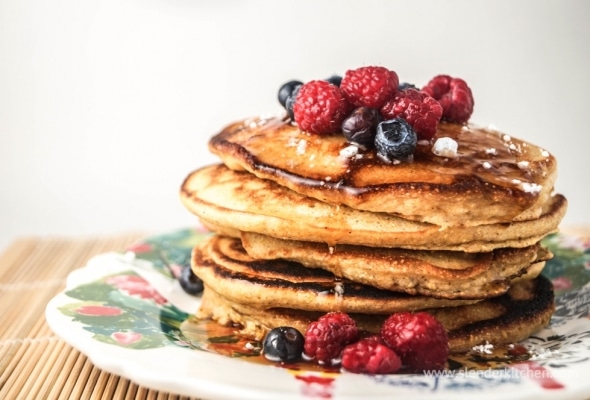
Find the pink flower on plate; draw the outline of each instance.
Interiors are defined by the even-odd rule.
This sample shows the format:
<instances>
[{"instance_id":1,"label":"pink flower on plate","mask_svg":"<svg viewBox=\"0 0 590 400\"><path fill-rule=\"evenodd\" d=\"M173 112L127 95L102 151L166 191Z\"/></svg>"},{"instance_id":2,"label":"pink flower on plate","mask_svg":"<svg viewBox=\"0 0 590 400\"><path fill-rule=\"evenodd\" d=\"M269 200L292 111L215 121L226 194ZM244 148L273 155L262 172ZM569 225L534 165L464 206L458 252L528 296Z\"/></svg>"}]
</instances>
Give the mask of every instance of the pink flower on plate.
<instances>
[{"instance_id":1,"label":"pink flower on plate","mask_svg":"<svg viewBox=\"0 0 590 400\"><path fill-rule=\"evenodd\" d=\"M87 306L82 306L74 310L77 314L88 316L117 316L123 314L123 310L117 307L110 306L96 305L85 305Z\"/></svg>"},{"instance_id":2,"label":"pink flower on plate","mask_svg":"<svg viewBox=\"0 0 590 400\"><path fill-rule=\"evenodd\" d=\"M552 282L555 290L566 290L571 288L572 286L572 282L569 278L562 276L553 279Z\"/></svg>"},{"instance_id":3,"label":"pink flower on plate","mask_svg":"<svg viewBox=\"0 0 590 400\"><path fill-rule=\"evenodd\" d=\"M178 279L181 273L183 267L182 266L175 263L173 263L169 265L170 267L170 269L175 278Z\"/></svg>"},{"instance_id":4,"label":"pink flower on plate","mask_svg":"<svg viewBox=\"0 0 590 400\"><path fill-rule=\"evenodd\" d=\"M118 342L120 345L127 346L137 342L137 341L141 340L142 336L142 334L135 332L123 332L119 331L111 334L111 338Z\"/></svg>"},{"instance_id":5,"label":"pink flower on plate","mask_svg":"<svg viewBox=\"0 0 590 400\"><path fill-rule=\"evenodd\" d=\"M151 245L147 243L138 242L128 247L127 250L137 254L151 252L153 249L152 245Z\"/></svg>"},{"instance_id":6,"label":"pink flower on plate","mask_svg":"<svg viewBox=\"0 0 590 400\"><path fill-rule=\"evenodd\" d=\"M159 304L163 304L167 303L167 299L165 298L150 285L149 282L140 276L136 275L117 275L107 279L106 282L116 287L120 290L132 296L138 296L144 299L150 299Z\"/></svg>"},{"instance_id":7,"label":"pink flower on plate","mask_svg":"<svg viewBox=\"0 0 590 400\"><path fill-rule=\"evenodd\" d=\"M572 235L568 235L565 234L558 236L558 240L561 247L582 251L584 251L590 247L590 239Z\"/></svg>"},{"instance_id":8,"label":"pink flower on plate","mask_svg":"<svg viewBox=\"0 0 590 400\"><path fill-rule=\"evenodd\" d=\"M201 233L209 233L212 231L200 224L197 224L194 228L195 231Z\"/></svg>"}]
</instances>

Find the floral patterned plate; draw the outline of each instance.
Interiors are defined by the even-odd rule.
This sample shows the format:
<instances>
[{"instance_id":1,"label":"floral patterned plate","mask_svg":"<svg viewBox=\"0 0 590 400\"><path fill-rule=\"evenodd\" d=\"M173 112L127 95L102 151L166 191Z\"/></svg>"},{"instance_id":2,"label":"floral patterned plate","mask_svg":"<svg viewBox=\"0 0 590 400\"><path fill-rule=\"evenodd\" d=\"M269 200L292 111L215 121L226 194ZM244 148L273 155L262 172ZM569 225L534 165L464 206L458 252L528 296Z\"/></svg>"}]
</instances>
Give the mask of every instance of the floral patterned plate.
<instances>
[{"instance_id":1,"label":"floral patterned plate","mask_svg":"<svg viewBox=\"0 0 590 400\"><path fill-rule=\"evenodd\" d=\"M85 267L71 273L65 290L50 301L46 309L47 322L57 335L86 355L99 368L124 377L149 388L208 399L365 399L369 398L426 399L577 399L590 398L590 382L587 378L590 361L590 239L554 234L543 241L555 255L542 272L553 282L556 290L556 310L549 327L519 345L527 357L506 361L489 345L475 347L471 356L493 367L484 369L454 362L454 369L436 375L359 375L314 367L306 363L284 366L267 363L260 354L260 343L237 337L232 330L206 321L196 321L190 314L198 308L199 298L185 294L175 278L183 265L189 262L191 248L209 233L198 229L186 229L146 239L121 253L107 253L91 259Z\"/></svg>"}]
</instances>

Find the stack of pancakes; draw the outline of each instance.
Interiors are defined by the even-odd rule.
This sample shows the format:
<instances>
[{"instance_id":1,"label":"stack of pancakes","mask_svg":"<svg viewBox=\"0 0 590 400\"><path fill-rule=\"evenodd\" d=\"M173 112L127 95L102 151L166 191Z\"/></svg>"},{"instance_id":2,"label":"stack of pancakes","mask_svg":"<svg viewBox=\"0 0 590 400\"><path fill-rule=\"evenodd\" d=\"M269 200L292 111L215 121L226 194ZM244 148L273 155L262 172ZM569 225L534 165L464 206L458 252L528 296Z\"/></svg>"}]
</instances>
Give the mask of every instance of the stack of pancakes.
<instances>
[{"instance_id":1,"label":"stack of pancakes","mask_svg":"<svg viewBox=\"0 0 590 400\"><path fill-rule=\"evenodd\" d=\"M343 135L310 135L283 118L249 119L228 126L209 141L209 149L224 162L196 170L187 177L181 188L182 203L215 233L193 250L192 269L205 285L198 316L237 326L242 334L259 340L273 327L288 325L304 331L309 323L328 311L347 311L363 330L378 332L384 319L394 312L425 310L439 318L448 332L451 352L460 352L484 342L502 344L520 341L546 325L554 310L552 286L539 272L551 254L539 244L542 238L557 229L567 207L566 198L553 192L557 166L555 158L542 148L491 129L441 122L433 141L420 141L411 160L390 163L378 157L373 150L361 150L347 143ZM452 138L458 145L458 153L440 157L433 153L433 143L440 137Z\"/></svg>"}]
</instances>

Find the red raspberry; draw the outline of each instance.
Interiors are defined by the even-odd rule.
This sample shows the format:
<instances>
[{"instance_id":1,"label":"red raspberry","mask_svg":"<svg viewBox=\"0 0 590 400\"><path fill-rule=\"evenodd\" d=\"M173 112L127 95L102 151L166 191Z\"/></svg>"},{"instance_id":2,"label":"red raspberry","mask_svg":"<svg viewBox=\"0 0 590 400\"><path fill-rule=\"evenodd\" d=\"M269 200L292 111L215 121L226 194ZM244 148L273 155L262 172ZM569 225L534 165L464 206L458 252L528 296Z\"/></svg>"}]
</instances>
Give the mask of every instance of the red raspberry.
<instances>
[{"instance_id":1,"label":"red raspberry","mask_svg":"<svg viewBox=\"0 0 590 400\"><path fill-rule=\"evenodd\" d=\"M399 370L401 366L401 361L397 354L390 348L376 340L367 338L346 346L342 352L342 366L345 370L356 373L381 374L386 374L393 373Z\"/></svg>"},{"instance_id":2,"label":"red raspberry","mask_svg":"<svg viewBox=\"0 0 590 400\"><path fill-rule=\"evenodd\" d=\"M438 75L428 82L428 83L422 90L439 101L443 109L443 119L450 122L460 123L464 123L468 121L473 111L474 105L474 99L470 88L464 80L457 78L453 78L447 75Z\"/></svg>"},{"instance_id":3,"label":"red raspberry","mask_svg":"<svg viewBox=\"0 0 590 400\"><path fill-rule=\"evenodd\" d=\"M330 312L321 317L316 321L312 322L308 327L305 334L304 353L307 357L314 359L320 364L335 364L339 358L342 351L346 345L355 341L358 337L359 332L355 322L348 314L340 312Z\"/></svg>"},{"instance_id":4,"label":"red raspberry","mask_svg":"<svg viewBox=\"0 0 590 400\"><path fill-rule=\"evenodd\" d=\"M384 67L374 66L369 66L352 70L348 70L343 77L341 83L340 87L344 95L350 103L357 107L366 107L379 108L390 98L396 93L399 82L399 79L396 73Z\"/></svg>"},{"instance_id":5,"label":"red raspberry","mask_svg":"<svg viewBox=\"0 0 590 400\"><path fill-rule=\"evenodd\" d=\"M382 326L381 335L385 343L399 355L404 365L414 372L440 370L444 368L449 354L448 336L444 327L434 316L426 312L411 313L407 311L391 315Z\"/></svg>"},{"instance_id":6,"label":"red raspberry","mask_svg":"<svg viewBox=\"0 0 590 400\"><path fill-rule=\"evenodd\" d=\"M337 86L322 80L316 80L305 83L301 86L295 100L293 107L294 118L300 129L311 133L320 134L328 134L333 133L339 130L342 122L349 112L350 106Z\"/></svg>"},{"instance_id":7,"label":"red raspberry","mask_svg":"<svg viewBox=\"0 0 590 400\"><path fill-rule=\"evenodd\" d=\"M405 119L412 127L416 133L419 139L423 139L430 140L435 134L440 120L443 113L443 109L437 100L423 92L413 89L408 89L397 92L394 97L386 102L381 109L381 113L384 119L388 120L398 117Z\"/></svg>"}]
</instances>

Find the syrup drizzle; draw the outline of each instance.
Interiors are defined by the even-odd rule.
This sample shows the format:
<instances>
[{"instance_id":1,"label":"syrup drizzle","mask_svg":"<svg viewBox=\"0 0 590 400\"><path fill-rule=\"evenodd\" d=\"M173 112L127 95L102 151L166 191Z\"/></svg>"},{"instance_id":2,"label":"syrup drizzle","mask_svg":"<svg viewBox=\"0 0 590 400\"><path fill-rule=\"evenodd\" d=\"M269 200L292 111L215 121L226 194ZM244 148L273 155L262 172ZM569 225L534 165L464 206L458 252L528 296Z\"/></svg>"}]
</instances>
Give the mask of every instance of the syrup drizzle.
<instances>
[{"instance_id":1,"label":"syrup drizzle","mask_svg":"<svg viewBox=\"0 0 590 400\"><path fill-rule=\"evenodd\" d=\"M219 141L244 135L248 138L236 140L256 159L256 168L306 186L341 190L355 196L389 183L404 183L398 179L408 179L407 183L417 179L431 183L458 184L475 178L483 184L491 184L511 190L519 189L526 193L535 194L532 188L540 178L544 177L549 166L555 160L548 152L495 130L441 122L433 141L439 138L451 138L459 144L457 158L448 158L435 155L430 142L422 142L418 145L412 162L395 164L385 162L371 151L361 152L349 157L344 157L340 154L351 145L340 135L311 135L294 128L278 118L244 121L230 126L219 135ZM387 170L395 167L397 173L388 175L394 180L381 180L388 174L376 174L381 181L374 181L362 171L371 170ZM276 144L269 150L268 142L270 136ZM418 168L425 168L427 172L420 172ZM257 129L252 131L252 125Z\"/></svg>"},{"instance_id":2,"label":"syrup drizzle","mask_svg":"<svg viewBox=\"0 0 590 400\"><path fill-rule=\"evenodd\" d=\"M279 367L287 369L295 378L303 383L302 390L309 394L314 391L330 394L335 380L340 373L339 367L322 365L304 360L288 364L272 362L266 359L261 352L262 345L260 341L251 340L236 334L237 326L222 326L209 319L198 319L192 316L181 324L181 331L185 341L194 349L239 359L252 363ZM544 389L554 390L564 388L564 385L555 379L548 370L532 361L534 354L520 344L496 346L477 346L469 352L451 355L448 360L447 370L452 372L487 371L507 369L507 375L512 368L516 375L532 380Z\"/></svg>"}]
</instances>

